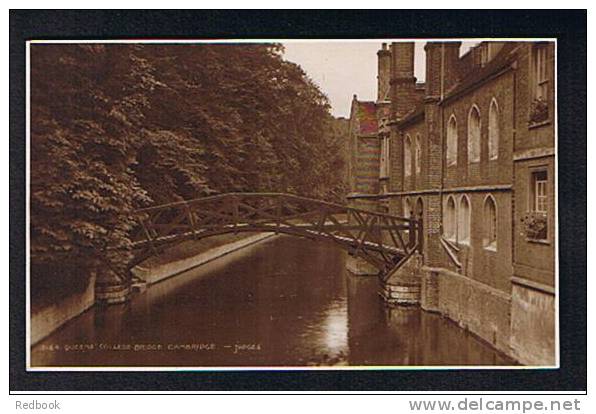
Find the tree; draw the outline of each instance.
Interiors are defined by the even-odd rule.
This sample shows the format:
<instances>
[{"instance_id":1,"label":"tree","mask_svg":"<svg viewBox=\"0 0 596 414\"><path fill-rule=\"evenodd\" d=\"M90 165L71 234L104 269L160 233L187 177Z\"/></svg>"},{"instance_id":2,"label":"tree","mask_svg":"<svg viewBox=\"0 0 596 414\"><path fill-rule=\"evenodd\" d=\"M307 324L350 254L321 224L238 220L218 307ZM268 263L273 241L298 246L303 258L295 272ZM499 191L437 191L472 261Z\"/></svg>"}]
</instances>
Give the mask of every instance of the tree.
<instances>
[{"instance_id":1,"label":"tree","mask_svg":"<svg viewBox=\"0 0 596 414\"><path fill-rule=\"evenodd\" d=\"M129 213L149 200L130 168L136 156L136 149L140 138L136 131L143 118L143 91L152 88L151 79L144 78L142 63L133 58L130 47L107 47L100 45L34 45L32 49L31 84L31 244L34 261L53 262L64 260L63 253L73 260L89 266L104 265L106 254L116 267L127 260L126 254L109 254L112 248L126 248L130 243L128 236L133 224Z\"/></svg>"},{"instance_id":2,"label":"tree","mask_svg":"<svg viewBox=\"0 0 596 414\"><path fill-rule=\"evenodd\" d=\"M117 269L121 269L129 258L130 234L134 224L130 212L142 206L198 197L219 192L242 191L264 191L287 192L338 201L343 199L344 133L330 114L327 98L296 64L283 60L283 47L277 44L175 45L36 45L32 46L31 215L31 243L34 261L44 263L59 263L66 258L80 262L83 269L104 265L106 260Z\"/></svg>"}]
</instances>

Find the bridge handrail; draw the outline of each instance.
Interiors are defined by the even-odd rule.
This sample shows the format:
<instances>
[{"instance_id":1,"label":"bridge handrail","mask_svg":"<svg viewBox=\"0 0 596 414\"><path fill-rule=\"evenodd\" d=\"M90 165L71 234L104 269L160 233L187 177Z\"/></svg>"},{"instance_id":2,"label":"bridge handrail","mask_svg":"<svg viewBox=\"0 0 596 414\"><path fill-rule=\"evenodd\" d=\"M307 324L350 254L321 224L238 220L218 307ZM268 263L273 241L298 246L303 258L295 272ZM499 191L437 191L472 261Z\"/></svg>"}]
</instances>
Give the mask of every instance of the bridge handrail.
<instances>
[{"instance_id":1,"label":"bridge handrail","mask_svg":"<svg viewBox=\"0 0 596 414\"><path fill-rule=\"evenodd\" d=\"M378 217L383 217L404 222L417 224L417 219L401 217L385 213L376 212L364 209L351 207L344 205L287 193L255 193L231 192L187 200L183 200L170 203L147 207L136 210L133 214L149 213L166 208L182 206L186 206L198 203L211 201L224 198L233 197L278 197L313 203L320 205L325 205L329 207L338 208L343 210L357 212Z\"/></svg>"}]
</instances>

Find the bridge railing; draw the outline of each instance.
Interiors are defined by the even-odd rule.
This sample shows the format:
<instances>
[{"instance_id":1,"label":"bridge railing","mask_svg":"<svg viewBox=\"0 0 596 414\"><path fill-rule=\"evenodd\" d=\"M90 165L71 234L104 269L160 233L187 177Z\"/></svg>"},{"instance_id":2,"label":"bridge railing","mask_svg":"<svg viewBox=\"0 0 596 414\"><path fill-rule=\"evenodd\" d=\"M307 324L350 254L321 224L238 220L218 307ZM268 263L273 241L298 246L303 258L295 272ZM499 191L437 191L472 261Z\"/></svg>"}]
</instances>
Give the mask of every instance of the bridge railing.
<instances>
[{"instance_id":1,"label":"bridge railing","mask_svg":"<svg viewBox=\"0 0 596 414\"><path fill-rule=\"evenodd\" d=\"M154 254L161 252L164 246L190 239L225 233L247 231L281 232L314 239L324 239L332 241L374 265L382 272L392 269L405 257L410 255L420 245L421 223L414 219L399 217L383 213L354 208L339 204L284 193L229 193L185 201L181 201L142 209L134 213L140 227L133 237L133 246Z\"/></svg>"}]
</instances>

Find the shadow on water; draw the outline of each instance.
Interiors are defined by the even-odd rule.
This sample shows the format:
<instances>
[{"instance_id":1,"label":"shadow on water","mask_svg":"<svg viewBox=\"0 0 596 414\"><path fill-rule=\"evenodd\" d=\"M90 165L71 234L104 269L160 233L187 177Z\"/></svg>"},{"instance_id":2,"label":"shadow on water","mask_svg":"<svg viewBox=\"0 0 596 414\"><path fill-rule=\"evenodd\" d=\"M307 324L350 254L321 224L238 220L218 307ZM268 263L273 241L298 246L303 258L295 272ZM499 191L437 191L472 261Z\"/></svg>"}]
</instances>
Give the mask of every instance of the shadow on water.
<instances>
[{"instance_id":1,"label":"shadow on water","mask_svg":"<svg viewBox=\"0 0 596 414\"><path fill-rule=\"evenodd\" d=\"M32 366L270 366L349 365L511 365L510 361L476 338L449 321L416 308L387 309L377 295L378 282L375 277L354 276L345 270L346 253L331 245L282 236L232 254L155 285L126 304L104 308L93 307L32 348Z\"/></svg>"}]
</instances>

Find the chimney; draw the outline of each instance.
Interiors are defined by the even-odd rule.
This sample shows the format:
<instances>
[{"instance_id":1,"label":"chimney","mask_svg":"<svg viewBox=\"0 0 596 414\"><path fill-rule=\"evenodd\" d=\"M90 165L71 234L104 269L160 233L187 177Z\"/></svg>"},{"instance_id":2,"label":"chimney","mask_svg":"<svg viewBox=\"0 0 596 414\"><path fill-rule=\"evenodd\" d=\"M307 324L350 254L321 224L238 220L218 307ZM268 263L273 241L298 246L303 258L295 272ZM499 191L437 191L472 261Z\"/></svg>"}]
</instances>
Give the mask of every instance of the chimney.
<instances>
[{"instance_id":1,"label":"chimney","mask_svg":"<svg viewBox=\"0 0 596 414\"><path fill-rule=\"evenodd\" d=\"M391 93L392 111L393 117L397 120L401 119L410 111L414 108L416 102L415 91L416 78L414 76L414 42L393 42L391 46Z\"/></svg>"},{"instance_id":2,"label":"chimney","mask_svg":"<svg viewBox=\"0 0 596 414\"><path fill-rule=\"evenodd\" d=\"M426 89L425 94L427 99L442 99L449 90L454 86L458 79L458 65L461 42L427 42L425 46L426 56Z\"/></svg>"},{"instance_id":3,"label":"chimney","mask_svg":"<svg viewBox=\"0 0 596 414\"><path fill-rule=\"evenodd\" d=\"M382 43L381 49L377 52L378 60L378 70L377 79L378 83L377 92L377 101L382 101L389 100L390 77L391 63L391 52L388 50L387 43Z\"/></svg>"}]
</instances>

